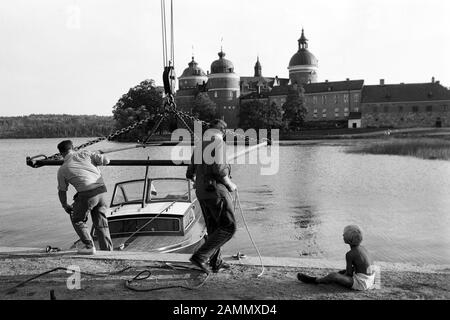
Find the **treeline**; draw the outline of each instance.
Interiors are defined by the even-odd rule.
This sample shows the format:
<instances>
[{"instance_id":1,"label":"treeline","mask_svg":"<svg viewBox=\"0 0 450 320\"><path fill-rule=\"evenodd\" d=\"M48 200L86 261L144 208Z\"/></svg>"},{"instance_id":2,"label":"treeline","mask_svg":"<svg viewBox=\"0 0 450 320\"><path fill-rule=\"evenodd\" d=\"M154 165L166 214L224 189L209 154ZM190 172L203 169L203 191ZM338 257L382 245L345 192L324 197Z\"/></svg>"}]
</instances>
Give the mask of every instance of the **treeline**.
<instances>
[{"instance_id":1,"label":"treeline","mask_svg":"<svg viewBox=\"0 0 450 320\"><path fill-rule=\"evenodd\" d=\"M104 136L110 134L114 129L115 124L112 116L80 115L70 115L64 114L60 115L52 114L33 114L28 116L0 117L0 138L51 138L74 137L91 137Z\"/></svg>"}]
</instances>

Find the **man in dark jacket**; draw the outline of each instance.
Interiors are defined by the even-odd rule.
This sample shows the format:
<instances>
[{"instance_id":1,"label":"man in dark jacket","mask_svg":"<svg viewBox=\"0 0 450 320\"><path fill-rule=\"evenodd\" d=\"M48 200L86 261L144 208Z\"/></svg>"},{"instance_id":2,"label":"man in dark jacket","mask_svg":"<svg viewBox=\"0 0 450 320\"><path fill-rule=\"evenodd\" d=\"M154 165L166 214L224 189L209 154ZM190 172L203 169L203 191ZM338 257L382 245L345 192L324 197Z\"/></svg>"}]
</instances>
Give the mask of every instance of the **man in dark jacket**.
<instances>
[{"instance_id":1,"label":"man in dark jacket","mask_svg":"<svg viewBox=\"0 0 450 320\"><path fill-rule=\"evenodd\" d=\"M205 163L204 154L202 153L202 159L201 163L195 163L194 159L195 151L194 152L191 163L187 170L186 175L187 178L195 181L196 194L198 199L206 222L208 234L206 241L193 255L190 260L193 264L197 266L205 272L210 273L207 264L208 260L213 272L217 272L221 269L228 269L230 266L221 259L220 248L231 239L236 230L236 224L231 193L235 191L238 187L231 181L230 174L230 166L224 161L220 163L215 162L211 164ZM214 120L209 127L214 132L210 141L203 141L202 145L202 152L213 142L224 150L227 147L223 139L226 128L226 123L222 120Z\"/></svg>"}]
</instances>

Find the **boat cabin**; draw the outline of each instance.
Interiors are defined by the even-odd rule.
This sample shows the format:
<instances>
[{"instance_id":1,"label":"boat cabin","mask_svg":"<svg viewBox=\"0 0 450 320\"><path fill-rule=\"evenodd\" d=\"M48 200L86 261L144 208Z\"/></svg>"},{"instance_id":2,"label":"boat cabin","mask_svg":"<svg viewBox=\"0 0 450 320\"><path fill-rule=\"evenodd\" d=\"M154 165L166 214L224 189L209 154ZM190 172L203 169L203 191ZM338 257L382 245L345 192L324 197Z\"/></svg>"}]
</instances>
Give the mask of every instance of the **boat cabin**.
<instances>
[{"instance_id":1,"label":"boat cabin","mask_svg":"<svg viewBox=\"0 0 450 320\"><path fill-rule=\"evenodd\" d=\"M111 211L108 218L110 233L112 238L121 238L130 236L138 230L137 236L168 235L185 235L191 228L198 219L198 215L202 213L199 210L199 205L195 198L192 186L190 180L179 178L159 178L155 179L144 179L121 182L116 184L114 190L110 206Z\"/></svg>"}]
</instances>

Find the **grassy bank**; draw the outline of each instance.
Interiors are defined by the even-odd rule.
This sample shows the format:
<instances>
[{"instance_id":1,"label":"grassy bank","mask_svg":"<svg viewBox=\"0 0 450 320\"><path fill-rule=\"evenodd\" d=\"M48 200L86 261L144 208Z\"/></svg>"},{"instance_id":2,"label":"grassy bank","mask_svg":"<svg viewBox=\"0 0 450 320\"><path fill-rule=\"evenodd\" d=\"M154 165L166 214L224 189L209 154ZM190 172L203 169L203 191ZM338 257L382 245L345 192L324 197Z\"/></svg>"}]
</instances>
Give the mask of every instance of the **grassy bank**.
<instances>
[{"instance_id":1,"label":"grassy bank","mask_svg":"<svg viewBox=\"0 0 450 320\"><path fill-rule=\"evenodd\" d=\"M353 136L363 136L366 134L374 135L379 134L381 137L387 129L373 128L362 128L354 129L342 128L337 129L307 129L297 132L285 132L280 133L280 140L286 140L284 141L295 140L312 140L329 139L350 138Z\"/></svg>"},{"instance_id":2,"label":"grassy bank","mask_svg":"<svg viewBox=\"0 0 450 320\"><path fill-rule=\"evenodd\" d=\"M405 139L399 139L393 138L385 141L375 142L347 151L351 153L374 154L409 156L425 159L450 160L450 141L445 139L431 138Z\"/></svg>"}]
</instances>

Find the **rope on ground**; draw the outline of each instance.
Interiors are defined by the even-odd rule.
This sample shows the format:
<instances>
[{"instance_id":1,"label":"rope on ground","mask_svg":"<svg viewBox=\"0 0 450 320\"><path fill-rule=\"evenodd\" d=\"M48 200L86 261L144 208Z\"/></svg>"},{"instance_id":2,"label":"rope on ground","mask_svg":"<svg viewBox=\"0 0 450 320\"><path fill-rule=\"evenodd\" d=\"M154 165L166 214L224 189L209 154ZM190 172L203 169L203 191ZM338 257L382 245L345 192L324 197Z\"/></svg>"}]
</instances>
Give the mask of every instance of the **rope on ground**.
<instances>
[{"instance_id":1,"label":"rope on ground","mask_svg":"<svg viewBox=\"0 0 450 320\"><path fill-rule=\"evenodd\" d=\"M105 278L109 276L118 275L132 269L145 268L130 280L125 280L125 287L133 291L142 292L146 292L174 288L181 288L189 290L193 290L202 287L209 277L208 274L198 285L192 286L173 285L142 289L136 288L131 286L132 282L144 280L148 279L152 274L151 269L158 269L189 270L193 270L199 272L204 272L193 267L191 267L180 265L173 265L167 262L161 265L141 266L128 266L117 271L106 273L98 273L80 272L80 275ZM58 271L74 272L74 270L66 267L57 267L41 273L29 278L10 288L3 291L7 294L12 294L16 292L17 288L23 287L28 283L48 274Z\"/></svg>"},{"instance_id":2,"label":"rope on ground","mask_svg":"<svg viewBox=\"0 0 450 320\"><path fill-rule=\"evenodd\" d=\"M236 209L236 204L238 205L244 224L250 239L258 255L261 265L261 273L257 275L257 277L261 277L264 273L265 269L260 252L254 240L250 231L247 223L244 216L239 196L238 190L236 188L235 194L235 198L234 209Z\"/></svg>"},{"instance_id":3,"label":"rope on ground","mask_svg":"<svg viewBox=\"0 0 450 320\"><path fill-rule=\"evenodd\" d=\"M133 287L131 284L134 282L145 280L149 278L152 274L150 270L143 270L130 280L125 280L125 287L130 290L137 292L148 292L166 289L179 288L189 290L194 290L199 288L203 286L209 278L209 274L206 274L206 276L199 284L194 286L182 285L169 285L150 288L141 288ZM167 263L165 265L171 269L178 270L193 270L198 271L203 273L203 271L194 268L182 266L174 265ZM146 274L143 276L141 275Z\"/></svg>"},{"instance_id":4,"label":"rope on ground","mask_svg":"<svg viewBox=\"0 0 450 320\"><path fill-rule=\"evenodd\" d=\"M36 279L48 274L58 271L75 272L73 271L75 270L64 267L59 267L52 269L39 274L19 283L19 284L16 285L4 291L8 292L6 293L11 293L15 291L15 289L20 288L18 287L23 287L28 283ZM107 275L93 274L95 273L80 272L81 275L96 276L101 276L99 277L106 276Z\"/></svg>"}]
</instances>

